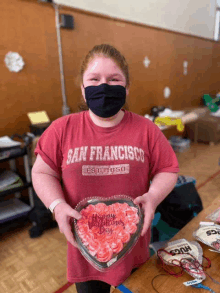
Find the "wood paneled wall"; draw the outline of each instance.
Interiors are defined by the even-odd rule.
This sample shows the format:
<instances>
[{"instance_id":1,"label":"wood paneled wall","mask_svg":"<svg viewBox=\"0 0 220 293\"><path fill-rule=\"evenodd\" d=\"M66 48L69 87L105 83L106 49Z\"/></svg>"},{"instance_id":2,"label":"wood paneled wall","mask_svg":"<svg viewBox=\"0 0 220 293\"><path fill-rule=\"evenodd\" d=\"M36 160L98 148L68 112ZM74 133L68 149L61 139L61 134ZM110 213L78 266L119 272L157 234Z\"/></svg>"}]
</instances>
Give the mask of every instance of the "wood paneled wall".
<instances>
[{"instance_id":1,"label":"wood paneled wall","mask_svg":"<svg viewBox=\"0 0 220 293\"><path fill-rule=\"evenodd\" d=\"M72 112L77 111L81 96L78 73L82 59L94 45L102 43L109 43L115 46L125 55L130 67L131 82L130 93L128 102L130 110L142 115L149 113L152 106L158 105L171 106L173 110L200 105L201 98L204 93L209 93L213 95L220 91L220 56L219 52L220 44L212 41L166 31L91 14L86 14L81 11L62 7L59 12L74 15L75 30L61 29L66 92L68 104ZM62 116L62 101L57 41L55 23L55 14L54 9L50 4L40 3L36 0L9 0L0 2L0 53L1 57L0 78L0 136L16 133L20 134L29 131L29 122L27 112L46 110L51 120ZM17 73L11 72L6 68L3 60L8 51L18 52L24 58L25 66L23 70ZM163 91L166 86L170 87L171 95L169 99L164 99ZM188 76L183 75L183 60L188 60ZM151 62L148 68L144 67L143 62L146 55Z\"/></svg>"}]
</instances>

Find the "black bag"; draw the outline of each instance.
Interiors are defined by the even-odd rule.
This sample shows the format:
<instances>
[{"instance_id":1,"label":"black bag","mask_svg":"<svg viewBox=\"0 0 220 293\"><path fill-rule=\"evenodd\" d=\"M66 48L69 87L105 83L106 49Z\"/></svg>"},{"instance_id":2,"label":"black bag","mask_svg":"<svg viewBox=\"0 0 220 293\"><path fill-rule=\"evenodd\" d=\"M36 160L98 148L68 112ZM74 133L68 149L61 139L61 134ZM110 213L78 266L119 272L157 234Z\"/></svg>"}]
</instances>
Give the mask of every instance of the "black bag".
<instances>
[{"instance_id":1,"label":"black bag","mask_svg":"<svg viewBox=\"0 0 220 293\"><path fill-rule=\"evenodd\" d=\"M54 220L52 215L50 211L48 210L40 199L37 195L35 191L33 192L34 204L34 208L30 211L28 216L33 225L29 230L29 236L32 238L36 238L42 235L43 234L44 230L57 227L58 226L56 221Z\"/></svg>"},{"instance_id":2,"label":"black bag","mask_svg":"<svg viewBox=\"0 0 220 293\"><path fill-rule=\"evenodd\" d=\"M172 192L157 206L156 212L160 212L162 220L168 224L169 226L177 229L181 229L201 211L203 210L203 207L201 199L196 189L194 183L190 182L174 188Z\"/></svg>"}]
</instances>

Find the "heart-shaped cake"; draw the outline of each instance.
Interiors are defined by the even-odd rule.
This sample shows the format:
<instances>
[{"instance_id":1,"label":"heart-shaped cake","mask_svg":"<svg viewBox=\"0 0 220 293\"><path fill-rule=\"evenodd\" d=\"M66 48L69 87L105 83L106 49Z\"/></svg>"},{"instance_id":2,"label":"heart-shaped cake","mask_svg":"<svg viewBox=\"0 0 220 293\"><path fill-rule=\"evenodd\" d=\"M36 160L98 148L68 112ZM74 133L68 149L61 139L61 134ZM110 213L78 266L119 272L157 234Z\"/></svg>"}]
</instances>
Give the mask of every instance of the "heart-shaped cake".
<instances>
[{"instance_id":1,"label":"heart-shaped cake","mask_svg":"<svg viewBox=\"0 0 220 293\"><path fill-rule=\"evenodd\" d=\"M76 241L83 256L96 268L101 271L103 271L109 268L114 264L118 263L127 253L129 253L139 238L143 225L143 214L139 206L135 205L132 198L120 195L122 196L116 196L109 198L89 198L85 199L78 204L75 209L83 216L80 220L74 219L74 225L73 230Z\"/></svg>"}]
</instances>

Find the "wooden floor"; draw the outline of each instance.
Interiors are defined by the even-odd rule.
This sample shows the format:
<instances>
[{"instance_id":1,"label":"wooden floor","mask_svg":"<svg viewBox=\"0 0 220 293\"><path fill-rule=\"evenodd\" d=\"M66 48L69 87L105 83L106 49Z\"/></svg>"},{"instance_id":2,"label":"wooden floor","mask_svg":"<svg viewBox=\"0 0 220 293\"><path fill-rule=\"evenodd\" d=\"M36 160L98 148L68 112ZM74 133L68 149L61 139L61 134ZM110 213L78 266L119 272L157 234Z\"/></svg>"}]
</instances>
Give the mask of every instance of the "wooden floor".
<instances>
[{"instance_id":1,"label":"wooden floor","mask_svg":"<svg viewBox=\"0 0 220 293\"><path fill-rule=\"evenodd\" d=\"M41 237L33 239L29 237L28 231L31 226L29 224L22 228L9 233L5 233L0 236L0 292L5 293L39 293L70 292L77 293L74 284L65 290L59 289L67 284L66 275L66 242L64 236L60 234L58 228L45 231ZM196 185L203 202L204 207L208 206L211 201L220 193L220 168L219 164L220 152L220 144L211 146L201 143L192 145L190 149L186 152L177 154L180 166L180 174L192 176L198 181Z\"/></svg>"}]
</instances>

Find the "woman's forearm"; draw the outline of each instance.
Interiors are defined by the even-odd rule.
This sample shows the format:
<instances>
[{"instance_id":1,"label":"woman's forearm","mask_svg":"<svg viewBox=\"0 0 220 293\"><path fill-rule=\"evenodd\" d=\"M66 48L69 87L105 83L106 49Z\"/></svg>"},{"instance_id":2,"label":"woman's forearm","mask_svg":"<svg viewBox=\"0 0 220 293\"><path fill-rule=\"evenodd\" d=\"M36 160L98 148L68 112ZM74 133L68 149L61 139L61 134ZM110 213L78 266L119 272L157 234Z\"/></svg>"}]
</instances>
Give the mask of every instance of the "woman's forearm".
<instances>
[{"instance_id":1,"label":"woman's forearm","mask_svg":"<svg viewBox=\"0 0 220 293\"><path fill-rule=\"evenodd\" d=\"M32 180L33 186L38 196L47 208L48 208L53 201L57 199L64 199L64 196L60 181L59 179L51 175L43 173L33 172L32 173Z\"/></svg>"},{"instance_id":2,"label":"woman's forearm","mask_svg":"<svg viewBox=\"0 0 220 293\"><path fill-rule=\"evenodd\" d=\"M159 173L155 175L153 179L148 192L147 195L148 199L150 197L155 207L156 208L166 197L173 189L175 186L177 181L178 175L177 173L172 173L162 172L164 173Z\"/></svg>"}]
</instances>

